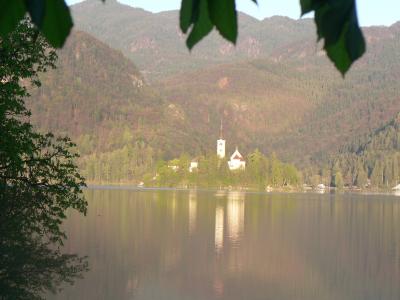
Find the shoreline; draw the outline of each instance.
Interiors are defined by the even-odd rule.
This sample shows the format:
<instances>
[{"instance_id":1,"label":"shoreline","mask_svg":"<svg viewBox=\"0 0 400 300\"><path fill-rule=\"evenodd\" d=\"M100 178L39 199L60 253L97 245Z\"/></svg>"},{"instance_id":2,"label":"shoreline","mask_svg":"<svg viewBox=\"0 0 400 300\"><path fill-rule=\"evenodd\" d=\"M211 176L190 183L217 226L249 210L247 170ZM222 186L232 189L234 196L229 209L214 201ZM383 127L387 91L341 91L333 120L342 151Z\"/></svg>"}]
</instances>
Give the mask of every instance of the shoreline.
<instances>
[{"instance_id":1,"label":"shoreline","mask_svg":"<svg viewBox=\"0 0 400 300\"><path fill-rule=\"evenodd\" d=\"M334 188L323 190L295 188L288 189L282 188L278 188L269 190L244 187L226 187L222 188L208 187L157 187L151 186L147 187L124 183L125 184L116 184L110 183L96 184L90 183L83 189L98 190L121 190L144 191L203 191L226 192L260 193L261 194L294 194L299 193L304 194L304 193L325 195L334 194L346 194L369 195L396 196L400 196L400 191L393 190L365 189L364 190L358 189L344 189L338 190Z\"/></svg>"}]
</instances>

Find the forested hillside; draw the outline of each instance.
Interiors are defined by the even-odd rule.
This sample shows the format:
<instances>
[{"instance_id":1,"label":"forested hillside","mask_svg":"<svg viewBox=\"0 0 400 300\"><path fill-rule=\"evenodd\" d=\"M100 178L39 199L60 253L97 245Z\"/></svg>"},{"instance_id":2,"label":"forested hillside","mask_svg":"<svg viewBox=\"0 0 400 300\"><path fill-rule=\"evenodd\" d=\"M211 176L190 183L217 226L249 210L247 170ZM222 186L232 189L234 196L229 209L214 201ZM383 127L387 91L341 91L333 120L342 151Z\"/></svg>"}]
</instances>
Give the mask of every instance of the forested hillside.
<instances>
[{"instance_id":1,"label":"forested hillside","mask_svg":"<svg viewBox=\"0 0 400 300\"><path fill-rule=\"evenodd\" d=\"M364 28L364 32L369 43L367 55L356 63L344 81L315 44L313 24L307 20L298 21L277 17L259 21L241 14L241 37L236 50L215 34L209 37L190 55L184 45L184 39L178 31L176 12L153 14L111 1L104 7L97 1L89 0L73 7L77 25L107 42L108 46L87 33L79 31L73 33L64 49L59 52L58 68L44 75L42 89L34 91L31 103L32 121L42 129L70 135L77 142L82 158L80 162L86 176L95 181L118 181L137 180L154 175L157 161L182 157L196 157L213 154L222 119L229 155L237 145L245 156L257 149L269 157L274 151L278 158L305 171L305 178L310 181L313 175L331 172L331 160L349 144L353 144L388 123L400 110L400 26ZM85 18L88 10L96 11L98 18ZM346 183L354 182L345 174ZM331 176L323 176L329 182Z\"/></svg>"},{"instance_id":2,"label":"forested hillside","mask_svg":"<svg viewBox=\"0 0 400 300\"><path fill-rule=\"evenodd\" d=\"M187 145L192 140L188 136L184 120L175 106L164 101L154 89L146 84L142 76L133 63L120 53L85 33L81 32L74 32L63 49L58 52L59 57L56 69L50 71L42 76L42 88L33 90L29 106L32 112L32 122L42 130L49 130L58 134L69 134L77 144L82 157L80 163L85 175L97 168L96 172L104 175L103 180L117 180L138 177L153 167L157 159L170 157L187 150Z\"/></svg>"},{"instance_id":3,"label":"forested hillside","mask_svg":"<svg viewBox=\"0 0 400 300\"><path fill-rule=\"evenodd\" d=\"M226 138L231 141L233 148L236 144L247 150L257 147L265 153L277 152L280 157L304 167L316 161L326 161L329 156L337 152L340 148L358 137L369 133L386 123L400 110L400 92L398 84L400 67L398 53L400 37L397 35L381 44L373 44L365 58L358 62L344 80L326 64L326 58L315 55L302 62L285 60L277 61L273 58L218 66L187 74L170 77L160 82L160 89L164 90L166 99L180 105L195 122L190 123L194 130L207 136L217 131L220 119L223 118Z\"/></svg>"},{"instance_id":4,"label":"forested hillside","mask_svg":"<svg viewBox=\"0 0 400 300\"><path fill-rule=\"evenodd\" d=\"M153 177L159 167L160 161L167 160L186 154L187 159L201 155L208 157L213 157L218 130L214 125L219 123L221 110L214 110L212 115L207 115L205 120L198 120L201 106L189 108L179 101L169 101L165 96L167 89L147 84L133 63L127 59L119 52L107 46L84 32L74 32L63 49L58 52L59 57L56 69L49 72L42 76L42 88L32 91L32 98L29 104L32 114L32 122L42 130L50 130L58 134L66 134L72 137L77 144L81 157L79 163L84 175L92 182L121 182L136 181ZM254 150L258 144L246 139L239 141L240 131L235 134L228 130L232 121L226 120L226 132L228 140L228 151L234 150L234 142L243 146L243 150ZM295 88L284 94L291 97L300 92ZM216 174L204 170L205 178L210 178ZM263 131L263 127L254 126L254 130ZM223 80L218 87L224 89ZM224 177L227 181L236 179ZM280 83L276 88L284 88ZM201 184L206 182L201 178Z\"/></svg>"},{"instance_id":5,"label":"forested hillside","mask_svg":"<svg viewBox=\"0 0 400 300\"><path fill-rule=\"evenodd\" d=\"M344 179L344 183L348 185L355 185L359 187L365 187L368 183L374 187L390 188L400 183L400 113L399 115L384 126L378 129L368 136L363 138L359 141L349 145L341 150L341 154L332 160L332 166L336 171L340 171Z\"/></svg>"},{"instance_id":6,"label":"forested hillside","mask_svg":"<svg viewBox=\"0 0 400 300\"><path fill-rule=\"evenodd\" d=\"M369 47L366 56L354 66L344 81L333 67L315 42L315 25L309 20L294 20L282 17L273 17L260 21L243 14L239 16L239 39L237 47L228 44L217 34L210 35L189 53L184 44L184 38L178 28L178 11L155 14L123 5L116 1L110 1L105 5L101 5L96 1L88 0L72 7L77 26L87 31L121 51L128 57L137 62L145 77L161 90L167 101L177 107L188 120L189 131L196 134L199 143L192 143L189 147L196 154L202 144L208 148L213 146L220 120L224 119L226 136L230 142L231 149L237 145L249 152L256 147L266 153L277 152L280 157L303 166L315 160L324 160L358 136L370 133L390 120L400 109L399 91L396 83L399 76L400 25L396 24L390 27L371 27L363 29ZM99 17L95 19L87 17L87 11L95 11Z\"/></svg>"}]
</instances>

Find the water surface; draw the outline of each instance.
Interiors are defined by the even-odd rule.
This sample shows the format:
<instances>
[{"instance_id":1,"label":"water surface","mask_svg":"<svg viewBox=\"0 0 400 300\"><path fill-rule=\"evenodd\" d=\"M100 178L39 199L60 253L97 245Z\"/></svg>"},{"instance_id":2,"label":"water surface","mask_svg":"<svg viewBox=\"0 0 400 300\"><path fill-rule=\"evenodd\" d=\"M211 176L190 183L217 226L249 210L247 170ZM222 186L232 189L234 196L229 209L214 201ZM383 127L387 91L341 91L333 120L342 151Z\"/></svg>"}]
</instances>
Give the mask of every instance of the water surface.
<instances>
[{"instance_id":1,"label":"water surface","mask_svg":"<svg viewBox=\"0 0 400 300\"><path fill-rule=\"evenodd\" d=\"M86 190L89 206L89 213L87 218L71 213L66 223L69 239L66 244L66 251L89 256L90 271L72 287L68 287L55 299L91 299L188 300L207 299L336 300L379 300L400 299L400 198L392 196L289 194L264 194L235 192L189 191L106 190Z\"/></svg>"}]
</instances>

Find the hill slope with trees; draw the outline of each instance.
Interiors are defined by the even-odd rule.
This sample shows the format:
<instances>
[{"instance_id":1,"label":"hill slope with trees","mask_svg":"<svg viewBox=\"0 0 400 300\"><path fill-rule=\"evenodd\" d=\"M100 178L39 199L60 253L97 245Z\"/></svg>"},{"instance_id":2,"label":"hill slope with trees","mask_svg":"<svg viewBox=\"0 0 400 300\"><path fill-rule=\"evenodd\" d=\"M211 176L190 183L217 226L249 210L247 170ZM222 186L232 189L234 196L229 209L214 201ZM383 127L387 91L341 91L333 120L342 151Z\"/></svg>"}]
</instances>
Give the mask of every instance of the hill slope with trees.
<instances>
[{"instance_id":1,"label":"hill slope with trees","mask_svg":"<svg viewBox=\"0 0 400 300\"><path fill-rule=\"evenodd\" d=\"M343 148L340 155L332 160L332 170L340 171L344 180L344 184L351 186L365 187L367 185L371 185L372 187L391 188L398 184L400 180L400 114L399 114L388 123L376 130L371 134L352 144L350 144Z\"/></svg>"},{"instance_id":2,"label":"hill slope with trees","mask_svg":"<svg viewBox=\"0 0 400 300\"><path fill-rule=\"evenodd\" d=\"M154 165L158 158L171 157L186 150L187 144L190 140L184 125L187 121L183 119L180 111L172 104L168 103L146 83L135 65L118 51L111 48L84 32L74 32L63 49L58 52L57 68L41 76L42 87L32 91L32 96L28 104L32 113L31 122L44 131L50 130L58 134L69 134L77 144L82 156L80 164L88 173L91 161L101 161L105 180L121 177L130 178L141 175ZM125 175L115 175L121 172Z\"/></svg>"},{"instance_id":3,"label":"hill slope with trees","mask_svg":"<svg viewBox=\"0 0 400 300\"><path fill-rule=\"evenodd\" d=\"M191 157L213 153L222 118L228 153L238 146L244 155L258 149L269 157L274 151L280 159L305 169L323 168L342 148L363 136L367 136L391 120L400 110L399 88L397 83L399 79L400 26L365 28L365 34L369 44L367 55L359 61L343 80L317 46L308 20L296 21L285 18L274 18L258 21L244 15L240 17L242 24L247 24L242 31L258 32L263 45L272 44L254 56L249 55L250 48L237 47L230 55L221 54L219 46L212 47L212 41L225 43L216 36L209 36L190 57L182 41L174 40L173 36L178 36L177 28L168 26L176 23L174 12L154 14L131 8L126 9L117 2L109 1L112 9L103 8L98 19L87 25L93 32L105 30L101 24L106 22L108 30L102 32L111 38L126 26L126 39L118 37L120 44L141 39L130 31L139 35L142 29L150 36L163 25L164 35L155 34L153 38L170 37L165 41L158 41L158 50L141 48L128 58L121 45L115 45L121 52L83 32L75 32L69 39L65 48L59 52L59 67L42 78L43 86L34 96L30 104L33 122L40 128L71 135L78 144L83 157L81 161L88 174L101 174L102 180L140 178L156 169L156 161L160 159L168 160L186 154ZM75 15L82 13L96 3L90 0L73 7ZM146 81L150 73L142 68L149 65L159 76L151 77L152 81ZM176 65L180 72L171 71L164 63ZM161 64L154 66L150 64L158 59L161 54ZM162 15L161 21L154 23L156 15ZM132 27L126 25L136 19L137 24ZM133 56L138 61L139 67L132 63ZM194 64L186 69L185 60ZM118 18L116 12L126 13ZM210 51L209 57L204 51Z\"/></svg>"},{"instance_id":4,"label":"hill slope with trees","mask_svg":"<svg viewBox=\"0 0 400 300\"><path fill-rule=\"evenodd\" d=\"M388 122L400 111L400 91L398 85L400 66L397 54L400 49L400 38L397 34L394 38L372 46L367 54L350 72L344 80L326 64L326 58L313 55L307 63L292 59L278 61L273 58L211 67L206 69L165 79L159 85L167 100L181 106L193 121L191 125L195 131L209 136L217 132L221 117L224 121L225 134L232 146L239 145L242 149L251 150L256 147L265 153L275 152L283 159L294 162L303 167L312 162L325 160L344 146L361 136L368 134Z\"/></svg>"}]
</instances>

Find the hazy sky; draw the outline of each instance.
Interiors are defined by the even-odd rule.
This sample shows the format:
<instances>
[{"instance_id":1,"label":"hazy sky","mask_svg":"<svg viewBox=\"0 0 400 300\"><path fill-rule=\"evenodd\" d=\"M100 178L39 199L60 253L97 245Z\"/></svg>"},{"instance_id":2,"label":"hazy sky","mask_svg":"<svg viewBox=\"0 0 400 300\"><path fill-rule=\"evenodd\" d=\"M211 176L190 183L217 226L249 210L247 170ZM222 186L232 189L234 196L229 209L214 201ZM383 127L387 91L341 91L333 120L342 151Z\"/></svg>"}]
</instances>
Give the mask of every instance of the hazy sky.
<instances>
[{"instance_id":1,"label":"hazy sky","mask_svg":"<svg viewBox=\"0 0 400 300\"><path fill-rule=\"evenodd\" d=\"M400 0L358 0L358 13L360 22L362 26L377 25L391 25L400 19ZM259 6L255 5L251 0L237 0L238 9L260 19L274 15L282 15L297 19L298 19L300 15L299 0L259 0ZM146 10L154 12L169 10L178 9L180 5L181 0L121 0L119 1L134 7L140 7ZM66 0L70 4L81 2L78 0Z\"/></svg>"}]
</instances>

